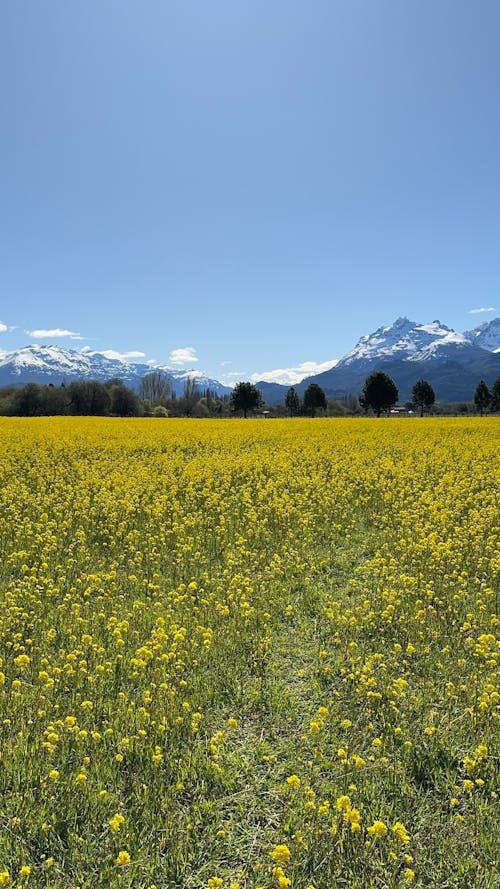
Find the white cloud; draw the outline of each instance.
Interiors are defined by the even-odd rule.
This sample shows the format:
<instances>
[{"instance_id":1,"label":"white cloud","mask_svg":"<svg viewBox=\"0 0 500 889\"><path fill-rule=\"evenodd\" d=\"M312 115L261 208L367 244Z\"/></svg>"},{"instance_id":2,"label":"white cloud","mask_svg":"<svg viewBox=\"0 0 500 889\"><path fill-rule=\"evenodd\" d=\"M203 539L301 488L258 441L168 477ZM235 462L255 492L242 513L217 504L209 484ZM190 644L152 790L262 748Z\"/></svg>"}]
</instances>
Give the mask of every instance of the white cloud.
<instances>
[{"instance_id":1,"label":"white cloud","mask_svg":"<svg viewBox=\"0 0 500 889\"><path fill-rule=\"evenodd\" d=\"M338 359L330 359L323 362L306 361L295 367L278 369L265 372L252 374L250 379L254 382L262 381L271 382L287 385L294 385L300 382L306 377L315 375L332 368L338 363Z\"/></svg>"},{"instance_id":2,"label":"white cloud","mask_svg":"<svg viewBox=\"0 0 500 889\"><path fill-rule=\"evenodd\" d=\"M38 329L31 331L26 331L27 334L33 338L37 339L58 338L85 339L81 335L73 331L66 329L55 328L53 329Z\"/></svg>"},{"instance_id":3,"label":"white cloud","mask_svg":"<svg viewBox=\"0 0 500 889\"><path fill-rule=\"evenodd\" d=\"M98 353L110 359L125 360L133 358L145 358L145 353L141 351L134 350L122 353L111 349L102 350Z\"/></svg>"},{"instance_id":4,"label":"white cloud","mask_svg":"<svg viewBox=\"0 0 500 889\"><path fill-rule=\"evenodd\" d=\"M467 313L471 314L475 314L486 313L495 312L497 308L493 307L481 307L479 308L472 309Z\"/></svg>"},{"instance_id":5,"label":"white cloud","mask_svg":"<svg viewBox=\"0 0 500 889\"><path fill-rule=\"evenodd\" d=\"M5 323L0 322L0 332L6 332L8 329L7 325L3 324Z\"/></svg>"},{"instance_id":6,"label":"white cloud","mask_svg":"<svg viewBox=\"0 0 500 889\"><path fill-rule=\"evenodd\" d=\"M169 355L170 362L177 365L190 364L199 360L196 354L196 349L193 347L184 347L172 350Z\"/></svg>"}]
</instances>

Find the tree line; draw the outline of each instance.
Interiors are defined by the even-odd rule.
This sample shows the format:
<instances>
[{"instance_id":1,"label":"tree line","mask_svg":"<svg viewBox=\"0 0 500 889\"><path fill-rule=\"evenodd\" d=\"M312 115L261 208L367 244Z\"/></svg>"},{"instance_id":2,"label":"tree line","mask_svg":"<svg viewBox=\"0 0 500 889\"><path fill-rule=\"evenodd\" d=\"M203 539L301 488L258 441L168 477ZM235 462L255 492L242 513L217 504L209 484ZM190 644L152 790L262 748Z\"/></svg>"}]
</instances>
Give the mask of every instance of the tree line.
<instances>
[{"instance_id":1,"label":"tree line","mask_svg":"<svg viewBox=\"0 0 500 889\"><path fill-rule=\"evenodd\" d=\"M182 394L177 397L170 380L158 371L153 371L143 377L137 394L117 377L104 383L97 381L76 381L60 386L29 383L22 387L9 386L0 390L0 415L21 416L87 415L129 417L227 417L237 414L246 416L259 410L266 414L296 416L341 415L373 412L378 417L391 411L398 402L399 393L395 382L384 372L376 372L367 377L359 398L352 395L346 397L343 402L328 400L324 391L317 383L311 383L300 398L294 386L290 387L281 406L266 406L257 385L247 381L238 382L229 396L221 396L211 389L200 390L192 377L186 380ZM474 406L480 414L500 411L500 377L490 389L482 379L479 383L474 394ZM405 409L418 411L422 417L425 411L430 411L435 402L435 393L430 383L423 379L413 385L411 402L406 402ZM459 405L459 412L468 412L468 405Z\"/></svg>"}]
</instances>

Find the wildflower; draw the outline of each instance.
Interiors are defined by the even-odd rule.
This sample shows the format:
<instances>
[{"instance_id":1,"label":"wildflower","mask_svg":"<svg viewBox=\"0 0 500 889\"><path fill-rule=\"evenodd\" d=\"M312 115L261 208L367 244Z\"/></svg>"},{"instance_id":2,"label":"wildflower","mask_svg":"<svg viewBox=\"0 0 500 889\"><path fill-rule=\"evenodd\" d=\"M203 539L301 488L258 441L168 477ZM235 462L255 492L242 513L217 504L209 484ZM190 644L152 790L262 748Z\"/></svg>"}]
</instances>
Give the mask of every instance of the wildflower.
<instances>
[{"instance_id":1,"label":"wildflower","mask_svg":"<svg viewBox=\"0 0 500 889\"><path fill-rule=\"evenodd\" d=\"M27 865L23 865L20 869L19 876L22 878L28 878L31 872L31 867Z\"/></svg>"},{"instance_id":2,"label":"wildflower","mask_svg":"<svg viewBox=\"0 0 500 889\"><path fill-rule=\"evenodd\" d=\"M17 668L22 669L26 668L30 664L30 660L29 656L25 654L22 654L14 658L14 663Z\"/></svg>"},{"instance_id":3,"label":"wildflower","mask_svg":"<svg viewBox=\"0 0 500 889\"><path fill-rule=\"evenodd\" d=\"M404 871L404 875L406 879L410 882L414 880L415 876L415 872L410 868L406 868Z\"/></svg>"},{"instance_id":4,"label":"wildflower","mask_svg":"<svg viewBox=\"0 0 500 889\"><path fill-rule=\"evenodd\" d=\"M4 870L0 872L0 885L6 885L9 883L10 879L10 875L8 870Z\"/></svg>"},{"instance_id":5,"label":"wildflower","mask_svg":"<svg viewBox=\"0 0 500 889\"><path fill-rule=\"evenodd\" d=\"M392 830L398 837L403 845L407 845L410 841L409 835L404 825L400 822L395 822L392 828Z\"/></svg>"},{"instance_id":6,"label":"wildflower","mask_svg":"<svg viewBox=\"0 0 500 889\"><path fill-rule=\"evenodd\" d=\"M78 785L83 785L87 780L87 775L83 772L81 772L76 776L75 780Z\"/></svg>"},{"instance_id":7,"label":"wildflower","mask_svg":"<svg viewBox=\"0 0 500 889\"><path fill-rule=\"evenodd\" d=\"M344 814L345 821L350 824L351 832L359 832L361 829L360 821L361 819L361 815L359 810L355 808L351 808L349 811Z\"/></svg>"},{"instance_id":8,"label":"wildflower","mask_svg":"<svg viewBox=\"0 0 500 889\"><path fill-rule=\"evenodd\" d=\"M48 773L48 777L53 781L57 781L59 779L60 775L59 771L57 769L53 769Z\"/></svg>"},{"instance_id":9,"label":"wildflower","mask_svg":"<svg viewBox=\"0 0 500 889\"><path fill-rule=\"evenodd\" d=\"M280 864L286 863L290 860L291 854L290 850L286 844L279 844L274 848L270 854L271 858L276 862Z\"/></svg>"},{"instance_id":10,"label":"wildflower","mask_svg":"<svg viewBox=\"0 0 500 889\"><path fill-rule=\"evenodd\" d=\"M118 854L116 861L116 866L125 866L131 863L131 857L127 850L121 850Z\"/></svg>"},{"instance_id":11,"label":"wildflower","mask_svg":"<svg viewBox=\"0 0 500 889\"><path fill-rule=\"evenodd\" d=\"M281 889L287 889L291 884L291 880L285 874L281 866L277 866L272 869L273 876L277 879L278 885Z\"/></svg>"},{"instance_id":12,"label":"wildflower","mask_svg":"<svg viewBox=\"0 0 500 889\"><path fill-rule=\"evenodd\" d=\"M379 838L384 836L388 833L388 829L384 822L379 820L375 820L373 824L369 827L367 831L369 835L375 838Z\"/></svg>"},{"instance_id":13,"label":"wildflower","mask_svg":"<svg viewBox=\"0 0 500 889\"><path fill-rule=\"evenodd\" d=\"M209 878L207 883L208 889L222 889L223 884L223 880L221 878L215 877L211 877L213 878Z\"/></svg>"},{"instance_id":14,"label":"wildflower","mask_svg":"<svg viewBox=\"0 0 500 889\"><path fill-rule=\"evenodd\" d=\"M286 778L288 785L294 788L298 788L300 785L300 778L296 775L294 774Z\"/></svg>"},{"instance_id":15,"label":"wildflower","mask_svg":"<svg viewBox=\"0 0 500 889\"><path fill-rule=\"evenodd\" d=\"M344 795L339 797L336 801L336 808L338 812L342 811L346 812L350 811L351 807L351 801L348 795Z\"/></svg>"},{"instance_id":16,"label":"wildflower","mask_svg":"<svg viewBox=\"0 0 500 889\"><path fill-rule=\"evenodd\" d=\"M119 813L117 813L109 820L108 824L112 831L116 834L120 829L121 825L125 822L124 816Z\"/></svg>"},{"instance_id":17,"label":"wildflower","mask_svg":"<svg viewBox=\"0 0 500 889\"><path fill-rule=\"evenodd\" d=\"M229 717L227 723L229 727L234 729L238 727L238 723L236 719L233 717Z\"/></svg>"}]
</instances>

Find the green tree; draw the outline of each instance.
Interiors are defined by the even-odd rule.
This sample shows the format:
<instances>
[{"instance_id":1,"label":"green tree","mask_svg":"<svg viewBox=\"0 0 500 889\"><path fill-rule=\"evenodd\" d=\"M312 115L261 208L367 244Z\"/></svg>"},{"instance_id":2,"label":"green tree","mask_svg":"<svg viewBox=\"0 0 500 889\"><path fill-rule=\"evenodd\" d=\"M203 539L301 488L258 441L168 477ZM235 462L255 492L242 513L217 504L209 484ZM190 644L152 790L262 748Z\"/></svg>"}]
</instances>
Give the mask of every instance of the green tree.
<instances>
[{"instance_id":1,"label":"green tree","mask_svg":"<svg viewBox=\"0 0 500 889\"><path fill-rule=\"evenodd\" d=\"M492 387L490 395L491 397L490 405L490 409L495 412L500 412L500 378L497 378Z\"/></svg>"},{"instance_id":2,"label":"green tree","mask_svg":"<svg viewBox=\"0 0 500 889\"><path fill-rule=\"evenodd\" d=\"M254 410L261 406L262 402L262 395L255 385L250 382L238 382L230 395L232 412L243 411L244 417L247 418L248 411Z\"/></svg>"},{"instance_id":3,"label":"green tree","mask_svg":"<svg viewBox=\"0 0 500 889\"><path fill-rule=\"evenodd\" d=\"M285 398L285 406L289 413L290 417L291 417L299 413L300 407L300 400L293 386L289 388Z\"/></svg>"},{"instance_id":4,"label":"green tree","mask_svg":"<svg viewBox=\"0 0 500 889\"><path fill-rule=\"evenodd\" d=\"M484 380L481 380L476 389L474 395L474 401L476 408L480 411L480 415L483 416L484 411L488 409L491 401L491 394Z\"/></svg>"},{"instance_id":5,"label":"green tree","mask_svg":"<svg viewBox=\"0 0 500 889\"><path fill-rule=\"evenodd\" d=\"M383 411L388 411L397 402L399 393L395 383L388 375L382 372L375 372L368 377L365 381L362 393L359 399L360 403L364 410L371 408L375 413L378 418Z\"/></svg>"},{"instance_id":6,"label":"green tree","mask_svg":"<svg viewBox=\"0 0 500 889\"><path fill-rule=\"evenodd\" d=\"M139 389L139 396L144 401L149 401L152 406L162 402L162 400L167 400L172 397L173 387L171 381L159 370L155 369L142 378Z\"/></svg>"},{"instance_id":7,"label":"green tree","mask_svg":"<svg viewBox=\"0 0 500 889\"><path fill-rule=\"evenodd\" d=\"M322 409L326 411L327 407L327 404L324 390L317 383L311 383L304 392L304 400L303 398L304 409L314 417L317 409Z\"/></svg>"},{"instance_id":8,"label":"green tree","mask_svg":"<svg viewBox=\"0 0 500 889\"><path fill-rule=\"evenodd\" d=\"M69 402L69 410L71 414L92 416L90 415L108 415L111 408L111 396L108 387L102 383L94 380L95 381L74 381L68 386L66 391Z\"/></svg>"},{"instance_id":9,"label":"green tree","mask_svg":"<svg viewBox=\"0 0 500 889\"><path fill-rule=\"evenodd\" d=\"M429 408L435 403L435 393L431 385L425 380L421 379L414 384L412 391L412 396L413 404L420 409L420 416L423 417L424 412L424 408Z\"/></svg>"},{"instance_id":10,"label":"green tree","mask_svg":"<svg viewBox=\"0 0 500 889\"><path fill-rule=\"evenodd\" d=\"M139 416L141 412L140 402L138 396L130 389L122 383L112 385L110 390L111 400L111 410L114 415L121 417L132 417Z\"/></svg>"}]
</instances>

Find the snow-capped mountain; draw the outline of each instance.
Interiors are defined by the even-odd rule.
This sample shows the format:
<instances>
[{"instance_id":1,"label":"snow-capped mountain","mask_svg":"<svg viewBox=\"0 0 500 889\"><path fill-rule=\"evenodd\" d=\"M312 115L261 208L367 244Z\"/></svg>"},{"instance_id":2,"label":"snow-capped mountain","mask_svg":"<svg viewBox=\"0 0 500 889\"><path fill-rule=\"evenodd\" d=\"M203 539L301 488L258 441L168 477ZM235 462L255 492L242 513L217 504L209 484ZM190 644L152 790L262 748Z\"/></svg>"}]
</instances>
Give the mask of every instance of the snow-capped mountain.
<instances>
[{"instance_id":1,"label":"snow-capped mountain","mask_svg":"<svg viewBox=\"0 0 500 889\"><path fill-rule=\"evenodd\" d=\"M28 382L59 385L78 379L90 379L104 381L117 377L132 388L137 389L142 378L154 368L144 364L138 364L117 358L111 358L99 352L82 352L50 345L30 345L5 355L0 361L0 386L11 385L21 386ZM176 395L182 395L187 379L193 379L201 390L210 389L222 396L230 393L232 389L208 377L202 372L192 369L184 370L161 366L154 369L160 371L172 384Z\"/></svg>"},{"instance_id":2,"label":"snow-capped mountain","mask_svg":"<svg viewBox=\"0 0 500 889\"><path fill-rule=\"evenodd\" d=\"M464 335L454 331L438 320L425 324L409 320L405 317L400 317L392 325L378 328L374 333L361 337L356 346L338 362L337 367L339 368L362 362L366 365L375 361L406 360L418 362L441 357L456 357L464 351L469 351L474 344Z\"/></svg>"},{"instance_id":3,"label":"snow-capped mountain","mask_svg":"<svg viewBox=\"0 0 500 889\"><path fill-rule=\"evenodd\" d=\"M409 400L413 384L419 379L426 378L435 389L437 399L443 401L470 401L480 378L490 385L500 376L500 318L495 319L463 334L458 333L439 321L420 323L401 316L392 325L380 327L372 333L361 337L356 346L327 371L306 378L296 385L297 394L302 394L312 380L321 386L329 398L341 398L347 395L359 395L367 374L380 369L392 376L398 386L400 401ZM51 345L31 345L4 355L0 362L0 386L21 386L28 382L61 384L81 379L105 381L115 377L122 379L129 386L137 390L143 377L153 369L161 371L171 383L177 396L182 395L187 379L194 380L200 390L210 389L222 396L230 394L230 388L194 369L184 370L163 366L153 368L146 364L138 364L93 351L78 351ZM277 404L283 402L288 386L275 383L256 382L266 400Z\"/></svg>"},{"instance_id":4,"label":"snow-capped mountain","mask_svg":"<svg viewBox=\"0 0 500 889\"><path fill-rule=\"evenodd\" d=\"M484 337L458 333L439 321L420 323L401 316L392 325L380 327L372 333L361 337L356 346L327 371L305 378L295 388L300 396L311 382L320 385L328 398L341 399L349 395L358 396L368 374L381 370L393 378L399 390L399 401L410 401L413 385L420 379L424 378L434 387L438 401L471 401L478 382L483 378L490 386L500 375L500 351L494 352L488 346L496 346L493 334L497 326L492 321L488 326L488 336L484 336L484 325L478 329ZM270 403L282 403L288 387L267 383L256 383Z\"/></svg>"},{"instance_id":5,"label":"snow-capped mountain","mask_svg":"<svg viewBox=\"0 0 500 889\"><path fill-rule=\"evenodd\" d=\"M489 351L496 352L500 352L500 318L495 318L490 321L486 322L470 331L464 332L464 336L471 342Z\"/></svg>"}]
</instances>

